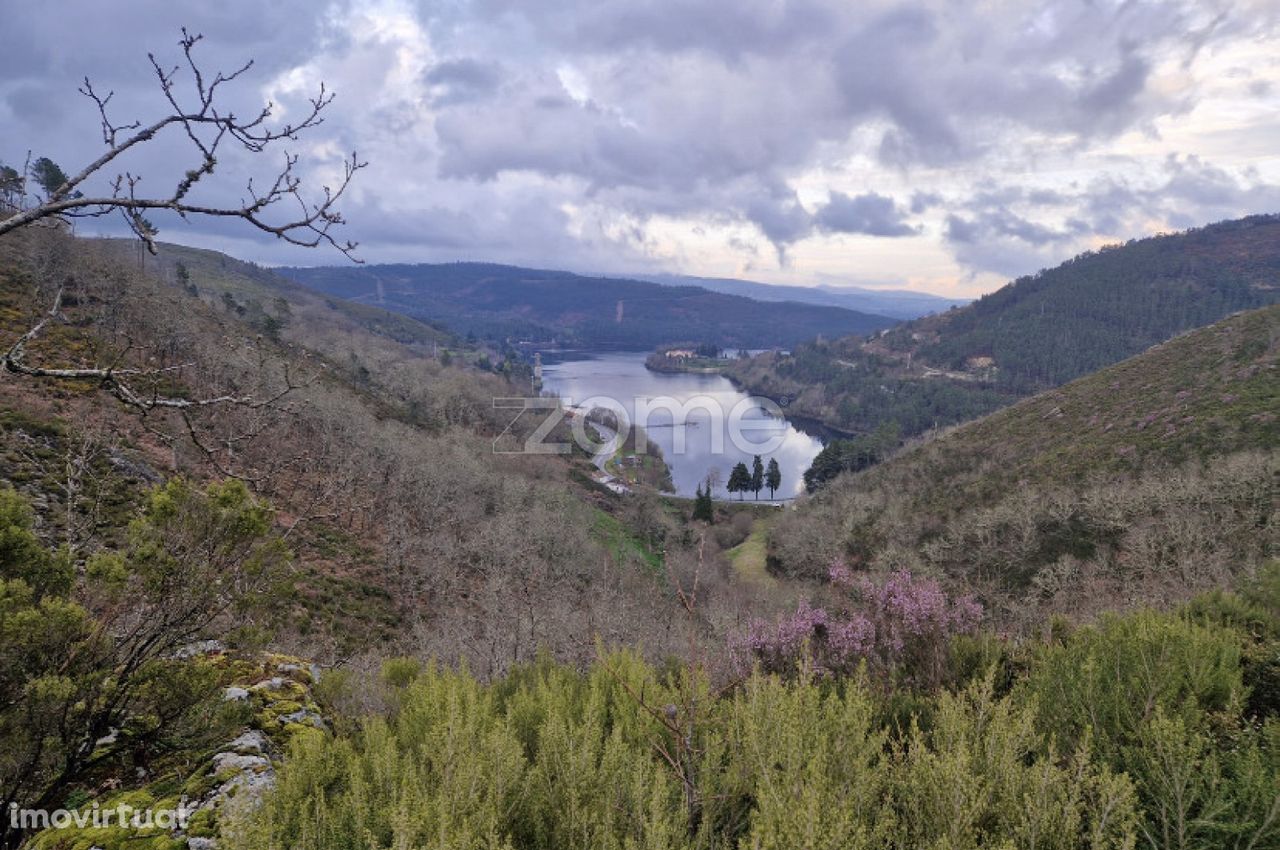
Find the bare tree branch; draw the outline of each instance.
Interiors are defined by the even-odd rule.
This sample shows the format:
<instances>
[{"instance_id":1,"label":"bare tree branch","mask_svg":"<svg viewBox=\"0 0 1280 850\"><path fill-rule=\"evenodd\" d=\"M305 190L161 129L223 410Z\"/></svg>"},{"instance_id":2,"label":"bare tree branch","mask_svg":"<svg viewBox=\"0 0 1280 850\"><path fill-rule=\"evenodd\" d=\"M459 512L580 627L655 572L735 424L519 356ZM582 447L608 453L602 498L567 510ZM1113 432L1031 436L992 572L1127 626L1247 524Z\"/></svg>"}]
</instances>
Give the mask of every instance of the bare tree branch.
<instances>
[{"instance_id":1,"label":"bare tree branch","mask_svg":"<svg viewBox=\"0 0 1280 850\"><path fill-rule=\"evenodd\" d=\"M59 318L66 284L57 290L50 310L6 351L1 361L8 372L29 377L94 382L125 404L144 413L159 409L186 411L218 405L235 405L250 408L270 407L301 386L294 382L287 364L284 372L285 384L283 389L270 396L259 398L228 393L202 398L190 398L160 394L155 388L156 379L195 367L194 362L149 369L116 366L56 368L28 364L26 346L39 337L51 321ZM152 383L151 391L139 389L139 383ZM123 359L123 352L117 360Z\"/></svg>"},{"instance_id":2,"label":"bare tree branch","mask_svg":"<svg viewBox=\"0 0 1280 850\"><path fill-rule=\"evenodd\" d=\"M297 155L284 150L280 169L268 184L258 185L251 178L238 205L222 206L191 200L198 182L215 171L223 147L262 153L320 125L334 96L323 84L297 120L272 125L273 104L268 103L246 119L222 108L220 89L250 71L252 60L231 72L205 73L194 55L201 36L182 29L183 63L166 69L152 53L148 56L169 113L152 121L119 122L110 115L114 92L100 93L86 77L79 91L96 105L106 152L55 188L46 186L46 196L30 207L24 187L21 204L0 222L0 235L28 226L119 212L133 233L155 254L157 230L143 215L152 209L170 210L184 217L237 218L288 243L309 248L329 244L357 263L356 243L337 239L334 230L345 223L336 206L356 173L366 165L353 153L345 161L337 186L325 186L310 201L303 193ZM72 279L68 276L57 288L48 310L0 356L0 363L8 373L31 378L91 382L138 412L169 411L180 415L195 444L211 459L219 451L230 454L234 440L220 439L216 450L199 439L190 416L201 409L229 406L252 410L271 407L300 386L285 368L283 388L254 394L214 391L202 396L166 388L166 384L197 368L188 362L152 368L130 364L133 342L127 338L110 364L52 365L29 355L29 348L48 331L51 323L66 321L61 312ZM110 176L108 169L122 156L164 135L181 131L196 159L167 194L144 195L141 176L126 170ZM87 196L80 190L93 178L106 178L106 191ZM31 172L30 154L24 177Z\"/></svg>"},{"instance_id":3,"label":"bare tree branch","mask_svg":"<svg viewBox=\"0 0 1280 850\"><path fill-rule=\"evenodd\" d=\"M109 116L109 105L114 93L100 94L86 77L79 91L96 104L106 151L49 194L41 203L0 220L0 235L49 218L97 216L120 210L131 230L155 253L154 231L141 215L145 210L171 210L183 217L198 216L242 219L255 228L291 244L307 247L329 244L356 262L356 242L339 240L332 230L346 223L336 206L356 173L366 165L354 152L344 160L342 176L335 187L323 186L320 198L308 201L302 193L302 179L297 175L298 155L285 152L281 169L267 189L256 189L251 180L239 206L214 206L187 201L188 195L200 180L215 171L219 149L228 140L251 153L260 153L278 142L296 141L300 133L323 124L323 113L335 96L321 84L302 119L273 128L268 123L275 107L270 102L250 118L238 118L233 112L222 113L217 104L218 88L239 78L252 67L252 60L231 73L218 72L209 80L194 57L194 47L203 37L183 29L180 41L186 64L165 70L152 53L148 56L171 113L144 125L141 121L118 123ZM125 153L156 138L170 127L181 128L194 149L199 161L180 178L170 194L148 197L139 194L141 176L125 171L110 178L110 195L86 196L78 189ZM296 203L298 210L277 221L267 215L283 201ZM180 76L189 76L194 95L186 103L176 90Z\"/></svg>"}]
</instances>

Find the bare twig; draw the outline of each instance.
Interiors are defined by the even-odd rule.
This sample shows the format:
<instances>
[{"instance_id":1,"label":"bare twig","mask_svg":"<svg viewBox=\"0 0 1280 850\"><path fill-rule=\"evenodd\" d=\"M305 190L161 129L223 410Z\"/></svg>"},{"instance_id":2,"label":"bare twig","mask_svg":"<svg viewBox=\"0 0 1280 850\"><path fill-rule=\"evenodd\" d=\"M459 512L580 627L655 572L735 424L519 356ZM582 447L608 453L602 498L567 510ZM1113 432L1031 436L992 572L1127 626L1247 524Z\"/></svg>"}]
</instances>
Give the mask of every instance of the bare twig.
<instances>
[{"instance_id":1,"label":"bare twig","mask_svg":"<svg viewBox=\"0 0 1280 850\"><path fill-rule=\"evenodd\" d=\"M27 345L39 337L49 324L60 316L65 289L65 282L57 290L51 307L41 319L14 342L0 360L8 372L28 377L94 382L125 404L144 413L161 408L184 411L218 405L235 405L253 408L271 406L297 387L286 366L284 389L267 398L226 394L202 398L189 398L159 394L154 387L155 380L194 367L192 363L155 368L131 368L118 366L57 368L30 364L27 360ZM137 389L138 383L152 380L153 388L150 392Z\"/></svg>"},{"instance_id":2,"label":"bare twig","mask_svg":"<svg viewBox=\"0 0 1280 850\"><path fill-rule=\"evenodd\" d=\"M118 122L109 115L114 92L100 93L87 77L79 91L96 105L106 151L34 205L0 219L0 235L34 224L120 212L132 232L155 254L157 232L143 214L150 209L168 209L186 217L237 218L290 244L308 247L329 244L353 260L356 242L337 240L333 230L346 222L335 207L357 172L366 165L353 153L344 162L343 173L336 187L323 186L321 197L308 201L303 195L297 155L284 152L282 167L268 186L258 187L250 179L245 195L235 207L196 203L188 198L198 182L215 170L221 145L230 144L256 154L282 142L296 141L300 133L320 125L334 95L322 84L299 120L275 126L268 124L274 108L270 102L247 119L222 110L218 102L219 88L238 79L252 67L251 60L232 72L205 73L193 54L201 36L183 29L180 43L185 63L166 70L152 54L148 56L170 113L152 122ZM27 347L60 318L66 282L59 287L48 311L4 352L1 361L6 371L24 377L93 382L131 408L144 413L163 409L179 411L191 429L188 414L196 409L230 405L251 408L271 406L296 387L286 370L284 390L268 398L227 392L194 398L160 392L161 381L195 365L187 363L159 368L137 368L123 365L131 346L126 346L110 366L54 366L30 362ZM99 176L120 156L151 141L170 128L180 128L198 158L166 196L141 195L142 177L127 170L109 179L109 193L86 196L80 189L93 176ZM283 204L297 210L282 217L272 214ZM178 92L180 78L190 84L186 97ZM24 187L21 206L27 206ZM30 172L30 154L24 176Z\"/></svg>"},{"instance_id":3,"label":"bare twig","mask_svg":"<svg viewBox=\"0 0 1280 850\"><path fill-rule=\"evenodd\" d=\"M335 187L323 186L320 198L309 202L302 194L297 155L285 152L281 169L266 189L256 188L251 179L239 206L214 206L189 202L188 195L200 180L215 171L220 148L227 140L254 154L280 142L296 141L300 133L323 124L323 112L333 101L334 95L322 84L301 119L272 128L268 123L275 108L270 102L248 119L221 111L217 103L218 88L239 78L252 67L252 60L231 73L218 72L209 80L194 58L194 47L203 37L183 29L180 43L186 64L166 70L152 54L148 55L170 113L145 125L140 121L117 123L108 112L114 92L100 94L87 77L79 91L93 102L98 112L106 151L49 194L41 203L0 220L0 235L45 219L67 217L101 216L119 210L132 231L155 254L154 230L143 217L145 210L171 210L183 217L198 216L241 219L255 228L296 246L313 247L327 243L355 261L356 242L338 240L332 230L346 222L335 207L356 173L367 165L353 152L344 162L342 175ZM152 141L169 128L180 128L193 147L198 160L165 196L140 196L141 176L125 171L110 179L110 195L84 195L79 188L126 152ZM297 205L297 212L275 221L266 216L283 201ZM193 91L189 100L178 95L177 86L180 76L189 76Z\"/></svg>"}]
</instances>

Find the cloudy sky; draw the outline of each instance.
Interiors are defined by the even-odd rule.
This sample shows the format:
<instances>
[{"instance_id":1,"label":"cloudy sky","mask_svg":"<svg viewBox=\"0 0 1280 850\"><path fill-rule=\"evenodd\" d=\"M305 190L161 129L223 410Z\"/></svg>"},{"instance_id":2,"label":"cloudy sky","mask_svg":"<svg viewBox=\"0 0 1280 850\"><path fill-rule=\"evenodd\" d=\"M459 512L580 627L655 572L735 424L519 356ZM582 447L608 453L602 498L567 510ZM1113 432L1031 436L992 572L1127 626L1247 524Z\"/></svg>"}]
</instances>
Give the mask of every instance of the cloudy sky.
<instances>
[{"instance_id":1,"label":"cloudy sky","mask_svg":"<svg viewBox=\"0 0 1280 850\"><path fill-rule=\"evenodd\" d=\"M146 54L175 63L180 26L205 34L199 53L210 69L257 61L230 97L243 114L256 100L273 100L286 118L322 80L338 95L326 124L295 143L309 186L332 180L345 151L370 161L343 207L367 261L487 260L592 272L673 272L798 284L845 283L971 296L1105 242L1260 212L1280 212L1280 0L1057 0L854 2L847 0L293 0L208 2L60 0L56 16L36 3L7 3L0 35L0 161L20 165L29 148L71 169L97 156L102 144L93 105L75 92L87 73L123 119L157 117L164 109ZM233 226L157 218L164 239L223 249L260 263L341 261L336 253L298 253ZM178 137L156 142L126 165L159 190L189 163ZM248 175L268 173L277 160L228 154L205 196L237 198Z\"/></svg>"}]
</instances>

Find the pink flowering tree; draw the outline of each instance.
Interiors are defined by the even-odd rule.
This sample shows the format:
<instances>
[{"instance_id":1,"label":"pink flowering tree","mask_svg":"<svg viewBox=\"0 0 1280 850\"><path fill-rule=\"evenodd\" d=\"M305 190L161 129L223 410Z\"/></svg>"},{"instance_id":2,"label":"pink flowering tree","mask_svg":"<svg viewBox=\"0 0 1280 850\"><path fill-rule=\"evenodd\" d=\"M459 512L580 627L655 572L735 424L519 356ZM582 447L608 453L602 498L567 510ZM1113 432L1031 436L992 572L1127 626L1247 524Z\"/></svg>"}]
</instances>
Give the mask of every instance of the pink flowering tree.
<instances>
[{"instance_id":1,"label":"pink flowering tree","mask_svg":"<svg viewBox=\"0 0 1280 850\"><path fill-rule=\"evenodd\" d=\"M864 659L872 671L884 675L900 675L917 684L935 687L943 678L949 645L956 635L973 632L982 616L982 606L969 596L950 598L936 581L902 570L876 581L866 576L855 577L845 564L832 565L829 575L837 602L828 609L801 602L795 613L771 622L754 620L739 643L740 659L757 663L770 672L792 672L801 660L808 660L819 673L834 675L852 672Z\"/></svg>"}]
</instances>

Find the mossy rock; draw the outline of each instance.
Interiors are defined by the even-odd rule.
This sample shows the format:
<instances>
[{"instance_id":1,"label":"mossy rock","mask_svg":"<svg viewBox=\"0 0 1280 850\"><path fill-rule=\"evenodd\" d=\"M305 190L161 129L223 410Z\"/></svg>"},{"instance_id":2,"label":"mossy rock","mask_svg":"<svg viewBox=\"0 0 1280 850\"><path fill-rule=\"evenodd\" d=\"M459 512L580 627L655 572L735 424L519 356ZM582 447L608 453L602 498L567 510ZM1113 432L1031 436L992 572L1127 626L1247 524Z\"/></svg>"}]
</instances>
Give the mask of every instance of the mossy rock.
<instances>
[{"instance_id":1,"label":"mossy rock","mask_svg":"<svg viewBox=\"0 0 1280 850\"><path fill-rule=\"evenodd\" d=\"M201 809L193 814L188 822L187 834L192 837L202 837L213 838L217 836L218 832L216 815L213 809Z\"/></svg>"}]
</instances>

